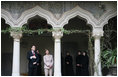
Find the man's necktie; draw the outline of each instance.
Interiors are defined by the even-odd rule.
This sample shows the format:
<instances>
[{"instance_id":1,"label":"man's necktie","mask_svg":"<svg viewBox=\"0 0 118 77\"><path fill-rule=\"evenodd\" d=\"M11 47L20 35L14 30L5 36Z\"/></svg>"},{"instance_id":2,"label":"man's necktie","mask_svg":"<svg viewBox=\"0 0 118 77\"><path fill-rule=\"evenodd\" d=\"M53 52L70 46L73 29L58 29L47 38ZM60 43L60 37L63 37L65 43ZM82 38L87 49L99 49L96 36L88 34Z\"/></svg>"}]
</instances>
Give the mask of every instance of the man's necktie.
<instances>
[{"instance_id":1,"label":"man's necktie","mask_svg":"<svg viewBox=\"0 0 118 77\"><path fill-rule=\"evenodd\" d=\"M35 56L35 52L33 50L33 56Z\"/></svg>"}]
</instances>

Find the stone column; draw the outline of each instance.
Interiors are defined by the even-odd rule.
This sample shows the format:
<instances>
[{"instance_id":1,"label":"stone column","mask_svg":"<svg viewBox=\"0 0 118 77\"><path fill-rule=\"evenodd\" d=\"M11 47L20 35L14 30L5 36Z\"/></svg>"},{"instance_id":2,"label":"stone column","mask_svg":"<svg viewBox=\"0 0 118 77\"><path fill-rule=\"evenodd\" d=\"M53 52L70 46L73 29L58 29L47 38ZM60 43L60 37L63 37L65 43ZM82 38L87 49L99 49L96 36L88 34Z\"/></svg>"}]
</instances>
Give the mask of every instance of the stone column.
<instances>
[{"instance_id":1,"label":"stone column","mask_svg":"<svg viewBox=\"0 0 118 77\"><path fill-rule=\"evenodd\" d=\"M54 76L61 76L61 38L63 35L63 33L61 31L57 30L53 32L54 42Z\"/></svg>"},{"instance_id":2,"label":"stone column","mask_svg":"<svg viewBox=\"0 0 118 77\"><path fill-rule=\"evenodd\" d=\"M13 58L12 71L12 76L20 76L20 38L22 37L22 33L19 33L11 32L11 36L13 37L14 44L13 42Z\"/></svg>"},{"instance_id":3,"label":"stone column","mask_svg":"<svg viewBox=\"0 0 118 77\"><path fill-rule=\"evenodd\" d=\"M101 56L100 43L100 39L102 35L103 37L103 30L99 30L99 28L97 32L97 30L95 31L94 32L94 36L93 34L94 38L94 75L97 76L102 76L101 65Z\"/></svg>"}]
</instances>

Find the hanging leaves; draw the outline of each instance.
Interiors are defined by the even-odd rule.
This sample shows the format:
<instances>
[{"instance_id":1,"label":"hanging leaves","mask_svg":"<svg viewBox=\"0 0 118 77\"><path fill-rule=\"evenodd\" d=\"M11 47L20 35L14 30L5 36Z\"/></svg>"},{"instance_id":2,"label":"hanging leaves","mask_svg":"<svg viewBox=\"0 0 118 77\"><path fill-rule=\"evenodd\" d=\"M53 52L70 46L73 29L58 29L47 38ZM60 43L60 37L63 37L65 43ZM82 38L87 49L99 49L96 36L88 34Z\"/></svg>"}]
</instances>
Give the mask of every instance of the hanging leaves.
<instances>
[{"instance_id":1,"label":"hanging leaves","mask_svg":"<svg viewBox=\"0 0 118 77\"><path fill-rule=\"evenodd\" d=\"M21 29L20 27L9 28L5 30L1 30L2 34L3 33L13 32L11 31L18 33L20 32L29 34L38 33L38 35L39 35L45 32L51 32L59 30L65 34L70 35L68 34L79 33L86 33L91 31L89 30L67 30L63 28L57 29L41 29L33 30L27 29L24 25Z\"/></svg>"}]
</instances>

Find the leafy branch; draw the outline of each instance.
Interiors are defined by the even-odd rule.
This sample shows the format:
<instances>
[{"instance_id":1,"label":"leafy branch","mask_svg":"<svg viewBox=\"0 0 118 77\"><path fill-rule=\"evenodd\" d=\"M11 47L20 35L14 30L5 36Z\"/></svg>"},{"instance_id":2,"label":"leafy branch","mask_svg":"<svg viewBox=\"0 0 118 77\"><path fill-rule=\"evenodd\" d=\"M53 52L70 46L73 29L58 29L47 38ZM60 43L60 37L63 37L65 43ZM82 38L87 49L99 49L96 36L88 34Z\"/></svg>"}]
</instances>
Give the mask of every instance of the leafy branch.
<instances>
[{"instance_id":1,"label":"leafy branch","mask_svg":"<svg viewBox=\"0 0 118 77\"><path fill-rule=\"evenodd\" d=\"M5 30L1 30L2 33L6 33L11 32L19 33L19 32L31 34L35 33L39 33L37 34L39 35L45 32L52 32L58 30L56 29L39 29L35 30L27 29L25 26L21 28L17 27L12 28L8 28ZM61 31L65 34L79 33L86 33L91 31L89 30L67 30L63 28L60 28L60 32Z\"/></svg>"}]
</instances>

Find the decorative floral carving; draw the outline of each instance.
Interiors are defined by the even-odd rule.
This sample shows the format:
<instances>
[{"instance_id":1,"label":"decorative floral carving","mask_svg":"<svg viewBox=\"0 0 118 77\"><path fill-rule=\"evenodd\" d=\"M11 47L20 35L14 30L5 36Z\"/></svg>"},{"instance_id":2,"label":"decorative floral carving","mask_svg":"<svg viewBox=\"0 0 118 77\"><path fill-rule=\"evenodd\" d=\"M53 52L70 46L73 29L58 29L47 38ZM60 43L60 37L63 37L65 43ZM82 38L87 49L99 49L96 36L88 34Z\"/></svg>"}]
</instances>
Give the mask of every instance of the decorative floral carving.
<instances>
[{"instance_id":1,"label":"decorative floral carving","mask_svg":"<svg viewBox=\"0 0 118 77\"><path fill-rule=\"evenodd\" d=\"M93 37L97 39L98 38L99 39L102 35L103 37L104 30L103 32L102 28L95 28L93 31Z\"/></svg>"},{"instance_id":2,"label":"decorative floral carving","mask_svg":"<svg viewBox=\"0 0 118 77\"><path fill-rule=\"evenodd\" d=\"M11 32L10 36L11 35L14 39L20 39L22 37L22 33Z\"/></svg>"},{"instance_id":3,"label":"decorative floral carving","mask_svg":"<svg viewBox=\"0 0 118 77\"><path fill-rule=\"evenodd\" d=\"M56 28L58 29L54 29L53 34L52 36L56 39L60 39L63 35L63 33L60 28Z\"/></svg>"},{"instance_id":4,"label":"decorative floral carving","mask_svg":"<svg viewBox=\"0 0 118 77\"><path fill-rule=\"evenodd\" d=\"M12 16L16 19L18 19L23 12L34 7L38 5L39 6L42 8L51 12L55 15L56 14L60 14L62 15L63 13L68 11L72 9L78 5L82 8L88 11L94 15L97 19L101 17L103 14L103 13L107 11L105 2L88 2L74 1L70 1L72 2L68 1L64 2L64 1L59 2L55 1L49 2L47 1L43 2L45 1L34 2L36 1L32 2L28 1L30 2L22 2L24 1L17 2L13 1L15 2L10 1L12 2L3 1L1 4L2 9L4 9L10 12ZM110 5L109 7L111 7Z\"/></svg>"}]
</instances>

